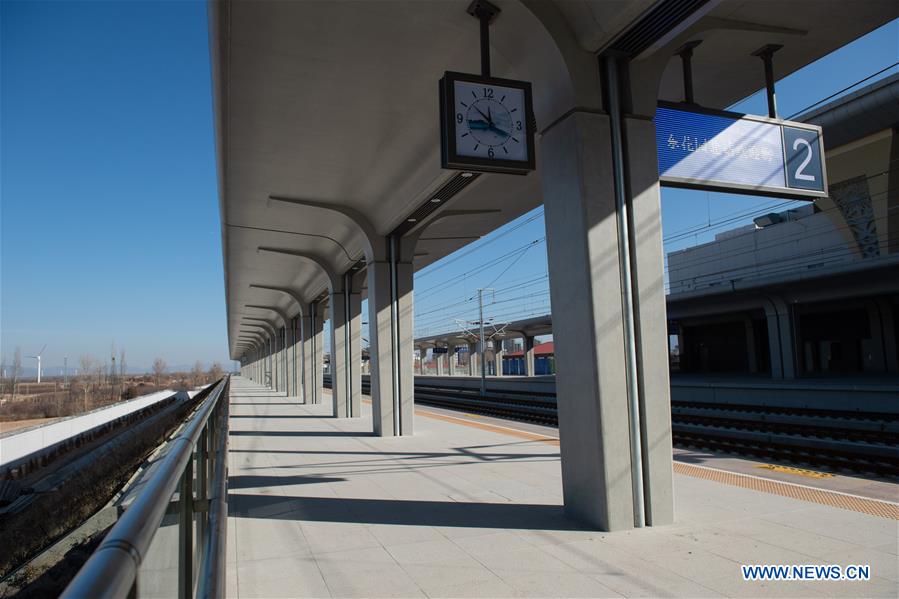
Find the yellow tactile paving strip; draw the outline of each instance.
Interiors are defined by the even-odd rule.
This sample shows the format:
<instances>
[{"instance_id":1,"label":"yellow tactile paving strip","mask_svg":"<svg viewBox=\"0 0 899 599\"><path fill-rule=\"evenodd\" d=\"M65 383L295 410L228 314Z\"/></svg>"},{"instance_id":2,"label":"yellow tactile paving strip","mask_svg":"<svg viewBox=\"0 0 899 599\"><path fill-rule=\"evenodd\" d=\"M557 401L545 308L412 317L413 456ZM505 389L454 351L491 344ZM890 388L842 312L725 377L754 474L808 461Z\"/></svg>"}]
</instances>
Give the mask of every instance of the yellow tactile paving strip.
<instances>
[{"instance_id":1,"label":"yellow tactile paving strip","mask_svg":"<svg viewBox=\"0 0 899 599\"><path fill-rule=\"evenodd\" d=\"M895 520L899 520L899 505L892 503L790 483L782 482L755 476L740 474L712 468L693 465L674 461L674 471L680 474L800 500Z\"/></svg>"},{"instance_id":2,"label":"yellow tactile paving strip","mask_svg":"<svg viewBox=\"0 0 899 599\"><path fill-rule=\"evenodd\" d=\"M673 471L679 474L809 502L895 520L899 520L899 504L872 499L749 475L740 474L708 467L693 465L675 461L673 465ZM543 442L555 446L559 446L559 438L513 428L489 424L418 409L415 414L429 418L450 422L530 440Z\"/></svg>"}]
</instances>

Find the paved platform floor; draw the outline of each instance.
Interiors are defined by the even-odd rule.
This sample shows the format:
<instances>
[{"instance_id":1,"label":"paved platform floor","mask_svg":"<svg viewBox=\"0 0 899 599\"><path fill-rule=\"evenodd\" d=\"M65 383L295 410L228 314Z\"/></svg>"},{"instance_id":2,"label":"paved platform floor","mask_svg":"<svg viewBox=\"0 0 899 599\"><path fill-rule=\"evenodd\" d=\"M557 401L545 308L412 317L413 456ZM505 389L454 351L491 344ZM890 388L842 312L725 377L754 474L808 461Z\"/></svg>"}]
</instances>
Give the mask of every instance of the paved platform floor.
<instances>
[{"instance_id":1,"label":"paved platform floor","mask_svg":"<svg viewBox=\"0 0 899 599\"><path fill-rule=\"evenodd\" d=\"M230 485L228 535L228 595L238 597L459 597L778 596L894 597L899 594L898 567L899 521L690 476L675 474L677 524L614 534L587 530L563 515L558 447L535 433L518 433L437 414L417 415L415 436L404 438L372 437L369 410L358 420L330 419L330 405L303 406L236 376L231 389ZM745 582L740 574L740 564L870 564L872 580L865 582Z\"/></svg>"}]
</instances>

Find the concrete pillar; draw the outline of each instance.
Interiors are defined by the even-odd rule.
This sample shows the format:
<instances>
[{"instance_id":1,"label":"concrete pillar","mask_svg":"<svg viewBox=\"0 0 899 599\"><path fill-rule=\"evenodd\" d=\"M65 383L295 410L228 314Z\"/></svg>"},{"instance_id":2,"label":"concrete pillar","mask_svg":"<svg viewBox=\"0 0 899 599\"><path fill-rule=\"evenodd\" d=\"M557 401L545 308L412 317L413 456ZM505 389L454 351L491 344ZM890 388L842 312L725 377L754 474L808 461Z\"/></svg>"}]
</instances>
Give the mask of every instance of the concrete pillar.
<instances>
[{"instance_id":1,"label":"concrete pillar","mask_svg":"<svg viewBox=\"0 0 899 599\"><path fill-rule=\"evenodd\" d=\"M277 338L275 334L269 332L269 363L270 387L273 391L277 391Z\"/></svg>"},{"instance_id":2,"label":"concrete pillar","mask_svg":"<svg viewBox=\"0 0 899 599\"><path fill-rule=\"evenodd\" d=\"M535 337L527 335L523 337L523 356L525 375L530 377L535 376Z\"/></svg>"},{"instance_id":3,"label":"concrete pillar","mask_svg":"<svg viewBox=\"0 0 899 599\"><path fill-rule=\"evenodd\" d=\"M301 344L302 380L303 398L302 403L309 404L313 404L312 378L313 326L310 305L303 315L301 319L302 340Z\"/></svg>"},{"instance_id":4,"label":"concrete pillar","mask_svg":"<svg viewBox=\"0 0 899 599\"><path fill-rule=\"evenodd\" d=\"M411 252L403 252L402 240L392 239L383 240L387 245L386 260L375 260L367 265L371 364L371 390L374 433L379 436L411 435L413 431L414 404L413 385L413 276Z\"/></svg>"},{"instance_id":5,"label":"concrete pillar","mask_svg":"<svg viewBox=\"0 0 899 599\"><path fill-rule=\"evenodd\" d=\"M311 303L308 310L303 317L303 371L304 403L311 404L321 403L322 395L323 322L321 315L321 306L316 303Z\"/></svg>"},{"instance_id":6,"label":"concrete pillar","mask_svg":"<svg viewBox=\"0 0 899 599\"><path fill-rule=\"evenodd\" d=\"M292 333L292 319L286 320L282 329L282 334L284 341L284 355L283 359L284 369L284 390L287 397L291 397L292 385L292 341L291 337Z\"/></svg>"},{"instance_id":7,"label":"concrete pillar","mask_svg":"<svg viewBox=\"0 0 899 599\"><path fill-rule=\"evenodd\" d=\"M468 343L468 376L476 376L477 372L476 371L477 343Z\"/></svg>"},{"instance_id":8,"label":"concrete pillar","mask_svg":"<svg viewBox=\"0 0 899 599\"><path fill-rule=\"evenodd\" d=\"M285 321L284 326L280 331L282 343L282 355L281 359L282 371L281 378L285 395L289 397L289 343L288 335L289 329L289 322Z\"/></svg>"},{"instance_id":9,"label":"concrete pillar","mask_svg":"<svg viewBox=\"0 0 899 599\"><path fill-rule=\"evenodd\" d=\"M303 322L301 314L297 314L291 321L291 337L293 344L290 351L291 363L291 388L294 397L298 398L302 404L303 398L303 334L302 330Z\"/></svg>"},{"instance_id":10,"label":"concrete pillar","mask_svg":"<svg viewBox=\"0 0 899 599\"><path fill-rule=\"evenodd\" d=\"M346 336L347 316L345 292L342 287L338 289L332 289L329 297L330 311L330 369L331 379L332 413L334 417L344 418L349 416L349 404L347 372L347 354L348 348Z\"/></svg>"},{"instance_id":11,"label":"concrete pillar","mask_svg":"<svg viewBox=\"0 0 899 599\"><path fill-rule=\"evenodd\" d=\"M359 364L361 357L361 294L353 291L353 276L348 273L340 277L340 287L331 290L330 296L331 334L331 371L333 406L332 413L334 417L359 417L361 409L361 374Z\"/></svg>"},{"instance_id":12,"label":"concrete pillar","mask_svg":"<svg viewBox=\"0 0 899 599\"><path fill-rule=\"evenodd\" d=\"M285 329L280 327L276 328L277 358L277 387L278 391L284 391L286 396L286 386L285 367L286 349L284 333Z\"/></svg>"},{"instance_id":13,"label":"concrete pillar","mask_svg":"<svg viewBox=\"0 0 899 599\"><path fill-rule=\"evenodd\" d=\"M455 376L456 372L456 363L457 359L456 346L449 343L447 352L448 368L447 368L449 376Z\"/></svg>"},{"instance_id":14,"label":"concrete pillar","mask_svg":"<svg viewBox=\"0 0 899 599\"><path fill-rule=\"evenodd\" d=\"M315 304L316 311L314 315L313 328L313 349L311 369L312 373L312 387L313 403L318 404L322 403L323 397L323 381L324 369L323 365L324 351L324 320L322 306L319 304Z\"/></svg>"},{"instance_id":15,"label":"concrete pillar","mask_svg":"<svg viewBox=\"0 0 899 599\"><path fill-rule=\"evenodd\" d=\"M349 313L347 318L348 336L350 348L349 355L348 372L349 400L348 404L350 417L356 418L361 417L361 402L362 390L361 367L362 349L361 345L362 337L361 329L362 325L362 299L360 290L362 285L354 283L349 292Z\"/></svg>"},{"instance_id":16,"label":"concrete pillar","mask_svg":"<svg viewBox=\"0 0 899 599\"><path fill-rule=\"evenodd\" d=\"M768 296L765 302L765 310L768 332L772 379L795 379L797 372L796 347L794 335L795 331L794 318L791 307L781 298L776 296Z\"/></svg>"},{"instance_id":17,"label":"concrete pillar","mask_svg":"<svg viewBox=\"0 0 899 599\"><path fill-rule=\"evenodd\" d=\"M433 354L435 360L436 370L436 376L442 376L443 372L443 368L442 367L445 354L438 354Z\"/></svg>"},{"instance_id":18,"label":"concrete pillar","mask_svg":"<svg viewBox=\"0 0 899 599\"><path fill-rule=\"evenodd\" d=\"M603 112L574 109L542 134L538 156L545 211L557 375L557 388L564 503L566 512L605 531L635 527L637 509L645 510L648 524L669 524L673 519L671 438L659 188L654 126L650 118L621 118L624 140L623 171L626 182L619 177L638 234L630 235L636 332L635 343L639 427L632 438L630 428L625 311L622 286L623 259L619 247L611 118ZM526 339L525 355L532 353L533 340ZM527 359L529 375L533 373L532 359ZM643 477L633 476L640 466ZM640 481L645 495L640 499ZM628 451L634 444L640 451Z\"/></svg>"},{"instance_id":19,"label":"concrete pillar","mask_svg":"<svg viewBox=\"0 0 899 599\"><path fill-rule=\"evenodd\" d=\"M496 340L493 342L494 346L494 354L495 372L495 376L502 377L503 375L504 341L500 340Z\"/></svg>"}]
</instances>

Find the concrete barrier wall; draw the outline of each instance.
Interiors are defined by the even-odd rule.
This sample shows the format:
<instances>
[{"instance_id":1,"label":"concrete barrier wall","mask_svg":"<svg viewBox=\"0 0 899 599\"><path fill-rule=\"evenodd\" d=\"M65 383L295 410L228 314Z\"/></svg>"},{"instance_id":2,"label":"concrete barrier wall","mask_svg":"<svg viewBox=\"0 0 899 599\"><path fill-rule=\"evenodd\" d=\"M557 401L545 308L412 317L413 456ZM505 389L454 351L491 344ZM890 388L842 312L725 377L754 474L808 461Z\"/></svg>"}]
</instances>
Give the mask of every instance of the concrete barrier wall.
<instances>
[{"instance_id":1,"label":"concrete barrier wall","mask_svg":"<svg viewBox=\"0 0 899 599\"><path fill-rule=\"evenodd\" d=\"M675 402L698 402L721 405L738 404L765 407L785 407L899 414L899 385L892 381L840 381L803 380L787 381L757 380L703 380L699 378L680 379L676 377L671 380L671 399ZM487 390L495 392L529 392L555 395L555 376L523 377L487 377ZM479 377L449 376L427 376L415 375L415 384L453 389L480 389ZM368 375L363 375L363 388L367 391Z\"/></svg>"},{"instance_id":2,"label":"concrete barrier wall","mask_svg":"<svg viewBox=\"0 0 899 599\"><path fill-rule=\"evenodd\" d=\"M555 376L550 375L546 376L522 377L516 376L486 377L486 388L490 391L528 392L554 395L556 391ZM428 385L461 389L480 389L481 378L475 377L415 375L415 386Z\"/></svg>"},{"instance_id":3,"label":"concrete barrier wall","mask_svg":"<svg viewBox=\"0 0 899 599\"><path fill-rule=\"evenodd\" d=\"M165 390L95 410L85 414L71 417L44 425L13 433L0 439L0 466L10 463L72 437L173 396L177 393L172 390Z\"/></svg>"},{"instance_id":4,"label":"concrete barrier wall","mask_svg":"<svg viewBox=\"0 0 899 599\"><path fill-rule=\"evenodd\" d=\"M771 407L803 408L858 412L877 412L893 414L899 413L899 386L887 385L853 385L835 381L831 384L824 383L782 382L765 381L732 383L723 381L708 382L671 380L671 401L698 402L720 405L736 404Z\"/></svg>"}]
</instances>

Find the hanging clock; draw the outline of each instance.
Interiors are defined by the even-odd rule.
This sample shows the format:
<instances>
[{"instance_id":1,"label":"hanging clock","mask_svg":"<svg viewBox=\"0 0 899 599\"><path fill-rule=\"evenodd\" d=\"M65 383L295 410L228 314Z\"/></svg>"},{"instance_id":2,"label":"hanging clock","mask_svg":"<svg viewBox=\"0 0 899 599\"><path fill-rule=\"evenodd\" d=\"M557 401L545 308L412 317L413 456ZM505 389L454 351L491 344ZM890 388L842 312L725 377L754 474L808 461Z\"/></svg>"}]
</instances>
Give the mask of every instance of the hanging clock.
<instances>
[{"instance_id":1,"label":"hanging clock","mask_svg":"<svg viewBox=\"0 0 899 599\"><path fill-rule=\"evenodd\" d=\"M446 72L440 83L441 145L442 167L448 169L519 174L526 174L535 169L534 146L534 125L531 90L531 84L527 82L452 72Z\"/></svg>"}]
</instances>

